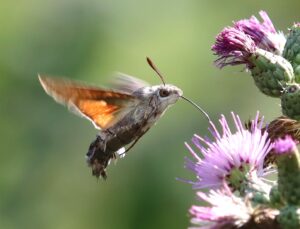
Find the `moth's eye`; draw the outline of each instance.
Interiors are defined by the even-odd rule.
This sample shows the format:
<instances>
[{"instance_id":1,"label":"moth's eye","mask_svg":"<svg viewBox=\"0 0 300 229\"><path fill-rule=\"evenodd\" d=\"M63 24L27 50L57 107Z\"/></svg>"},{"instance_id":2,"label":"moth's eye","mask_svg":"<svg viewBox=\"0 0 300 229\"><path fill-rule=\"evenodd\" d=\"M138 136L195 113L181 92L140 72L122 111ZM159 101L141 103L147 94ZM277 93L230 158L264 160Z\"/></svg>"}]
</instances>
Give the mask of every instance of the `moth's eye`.
<instances>
[{"instance_id":1,"label":"moth's eye","mask_svg":"<svg viewBox=\"0 0 300 229\"><path fill-rule=\"evenodd\" d=\"M169 96L170 92L169 91L164 89L160 89L159 92L160 97L165 97Z\"/></svg>"}]
</instances>

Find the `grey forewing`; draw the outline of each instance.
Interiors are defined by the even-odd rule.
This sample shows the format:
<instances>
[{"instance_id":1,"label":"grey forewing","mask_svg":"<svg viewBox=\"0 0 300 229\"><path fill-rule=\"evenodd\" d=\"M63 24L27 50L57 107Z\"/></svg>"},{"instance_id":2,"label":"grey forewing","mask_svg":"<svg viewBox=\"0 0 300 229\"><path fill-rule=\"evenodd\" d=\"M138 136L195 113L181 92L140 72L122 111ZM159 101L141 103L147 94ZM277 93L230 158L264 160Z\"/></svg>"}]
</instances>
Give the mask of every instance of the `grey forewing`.
<instances>
[{"instance_id":1,"label":"grey forewing","mask_svg":"<svg viewBox=\"0 0 300 229\"><path fill-rule=\"evenodd\" d=\"M142 88L151 86L148 83L135 77L122 73L119 72L114 75L112 82L112 88L115 88L125 92L131 94Z\"/></svg>"}]
</instances>

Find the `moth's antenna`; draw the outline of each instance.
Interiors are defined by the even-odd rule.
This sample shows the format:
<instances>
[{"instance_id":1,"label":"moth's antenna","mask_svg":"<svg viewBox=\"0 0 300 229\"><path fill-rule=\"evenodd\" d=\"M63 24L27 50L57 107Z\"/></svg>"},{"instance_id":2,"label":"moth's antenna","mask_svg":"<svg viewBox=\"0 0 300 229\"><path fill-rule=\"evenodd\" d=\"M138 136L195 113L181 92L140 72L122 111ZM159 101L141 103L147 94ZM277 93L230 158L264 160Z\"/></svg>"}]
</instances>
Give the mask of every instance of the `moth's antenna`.
<instances>
[{"instance_id":1,"label":"moth's antenna","mask_svg":"<svg viewBox=\"0 0 300 229\"><path fill-rule=\"evenodd\" d=\"M164 79L162 75L158 69L154 64L150 58L148 57L146 57L147 61L149 65L157 74L160 78L163 84L165 85L165 83Z\"/></svg>"},{"instance_id":2,"label":"moth's antenna","mask_svg":"<svg viewBox=\"0 0 300 229\"><path fill-rule=\"evenodd\" d=\"M191 100L183 96L181 96L181 98L192 104L194 106L204 114L209 122L211 122L209 115L204 111L201 107Z\"/></svg>"}]
</instances>

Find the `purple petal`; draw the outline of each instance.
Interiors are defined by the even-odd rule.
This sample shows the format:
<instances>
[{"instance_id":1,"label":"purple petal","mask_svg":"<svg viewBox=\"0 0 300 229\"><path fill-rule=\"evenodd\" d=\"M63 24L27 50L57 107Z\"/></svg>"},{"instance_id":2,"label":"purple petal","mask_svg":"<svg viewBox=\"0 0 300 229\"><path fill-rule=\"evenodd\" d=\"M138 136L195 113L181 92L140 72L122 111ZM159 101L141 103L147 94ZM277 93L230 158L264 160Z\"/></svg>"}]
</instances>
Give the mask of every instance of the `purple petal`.
<instances>
[{"instance_id":1,"label":"purple petal","mask_svg":"<svg viewBox=\"0 0 300 229\"><path fill-rule=\"evenodd\" d=\"M286 40L284 36L281 32L277 32L272 22L269 17L265 11L260 11L260 15L264 22L260 22L255 16L253 16L249 19L247 19L241 20L235 23L234 22L234 27L243 32L251 37L251 38L259 48L266 50L271 52L282 53Z\"/></svg>"},{"instance_id":2,"label":"purple petal","mask_svg":"<svg viewBox=\"0 0 300 229\"><path fill-rule=\"evenodd\" d=\"M231 27L227 27L218 35L216 39L216 43L212 46L212 50L214 54L220 56L216 61L217 66L221 68L227 65L249 64L248 59L251 54L255 52L256 46L254 42L251 37L247 35L243 32L236 28Z\"/></svg>"},{"instance_id":3,"label":"purple petal","mask_svg":"<svg viewBox=\"0 0 300 229\"><path fill-rule=\"evenodd\" d=\"M284 137L286 138L280 138L275 141L273 147L273 149L276 154L292 154L297 149L297 145L295 141L293 140L291 136L288 135Z\"/></svg>"}]
</instances>

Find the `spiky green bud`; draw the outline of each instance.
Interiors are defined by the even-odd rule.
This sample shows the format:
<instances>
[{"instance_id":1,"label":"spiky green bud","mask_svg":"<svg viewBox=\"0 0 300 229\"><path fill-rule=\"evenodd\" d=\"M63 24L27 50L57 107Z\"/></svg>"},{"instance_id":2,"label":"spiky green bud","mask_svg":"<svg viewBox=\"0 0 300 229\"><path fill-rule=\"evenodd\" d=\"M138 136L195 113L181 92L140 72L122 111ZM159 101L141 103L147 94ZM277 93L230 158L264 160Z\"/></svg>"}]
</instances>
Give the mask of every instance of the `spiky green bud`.
<instances>
[{"instance_id":1,"label":"spiky green bud","mask_svg":"<svg viewBox=\"0 0 300 229\"><path fill-rule=\"evenodd\" d=\"M300 156L298 151L297 148L292 148L291 152L287 152L282 154L277 155L276 159L276 163L278 168L278 190L284 202L285 202L292 205L300 205Z\"/></svg>"},{"instance_id":2,"label":"spiky green bud","mask_svg":"<svg viewBox=\"0 0 300 229\"><path fill-rule=\"evenodd\" d=\"M286 207L280 210L280 214L278 215L277 220L281 227L281 228L286 229L299 229L300 227L300 221L299 217L298 208L294 206L286 206Z\"/></svg>"},{"instance_id":3,"label":"spiky green bud","mask_svg":"<svg viewBox=\"0 0 300 229\"><path fill-rule=\"evenodd\" d=\"M294 80L294 74L293 69L290 63L284 58L280 56L267 51L261 49L257 49L253 55L249 59L249 61L253 67L250 68L251 73L256 85L260 91L267 95L274 97L279 97L282 93L283 89L282 87L288 83L292 83Z\"/></svg>"},{"instance_id":4,"label":"spiky green bud","mask_svg":"<svg viewBox=\"0 0 300 229\"><path fill-rule=\"evenodd\" d=\"M296 120L300 120L300 84L296 83L294 83L289 85L288 85L284 91L284 92L281 97L281 106L283 114L287 116L292 119Z\"/></svg>"},{"instance_id":5,"label":"spiky green bud","mask_svg":"<svg viewBox=\"0 0 300 229\"><path fill-rule=\"evenodd\" d=\"M287 59L292 65L294 70L295 77L295 81L299 83L300 81L300 24L295 24L290 30L289 34L288 34L286 43L284 49L283 53L283 57Z\"/></svg>"}]
</instances>

